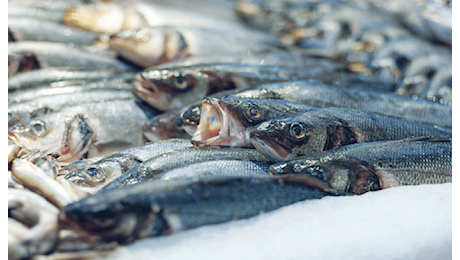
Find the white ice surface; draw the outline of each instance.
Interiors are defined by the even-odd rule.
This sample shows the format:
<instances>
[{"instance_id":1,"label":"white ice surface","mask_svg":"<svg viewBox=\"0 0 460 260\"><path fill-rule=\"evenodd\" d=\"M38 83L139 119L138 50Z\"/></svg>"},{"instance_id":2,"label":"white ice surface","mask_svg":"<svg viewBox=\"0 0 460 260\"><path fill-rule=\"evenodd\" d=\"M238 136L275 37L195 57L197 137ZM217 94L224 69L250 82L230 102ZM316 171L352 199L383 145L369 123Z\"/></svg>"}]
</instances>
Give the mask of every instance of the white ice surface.
<instances>
[{"instance_id":1,"label":"white ice surface","mask_svg":"<svg viewBox=\"0 0 460 260\"><path fill-rule=\"evenodd\" d=\"M351 259L355 260L362 259L452 259L452 184L447 184L397 187L350 197L326 197L319 200L304 201L248 219L183 231L172 235L141 240L128 246L119 248L107 259L128 259L132 260L149 259L252 259Z\"/></svg>"}]
</instances>

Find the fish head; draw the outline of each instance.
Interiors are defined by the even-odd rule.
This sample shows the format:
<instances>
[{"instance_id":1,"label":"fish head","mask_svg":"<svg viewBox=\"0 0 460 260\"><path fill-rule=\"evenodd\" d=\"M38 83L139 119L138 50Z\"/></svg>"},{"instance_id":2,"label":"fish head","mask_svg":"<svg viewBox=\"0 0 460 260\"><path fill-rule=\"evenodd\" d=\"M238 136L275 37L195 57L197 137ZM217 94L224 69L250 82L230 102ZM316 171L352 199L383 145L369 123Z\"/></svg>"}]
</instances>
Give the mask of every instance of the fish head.
<instances>
[{"instance_id":1,"label":"fish head","mask_svg":"<svg viewBox=\"0 0 460 260\"><path fill-rule=\"evenodd\" d=\"M197 130L197 126L198 126L200 122L201 112L201 101L197 104L192 106L184 111L180 114L180 118L182 122L182 128L191 136L193 136Z\"/></svg>"},{"instance_id":2,"label":"fish head","mask_svg":"<svg viewBox=\"0 0 460 260\"><path fill-rule=\"evenodd\" d=\"M152 69L143 72L135 76L133 83L134 88L134 92L138 97L157 109L164 111L168 111L181 108L185 105L193 103L204 98L207 94L207 75L190 69L185 70Z\"/></svg>"},{"instance_id":3,"label":"fish head","mask_svg":"<svg viewBox=\"0 0 460 260\"><path fill-rule=\"evenodd\" d=\"M81 4L71 7L65 10L64 17L62 22L68 26L88 31L92 31L101 33L112 34L118 32L123 29L132 29L140 26L141 21L136 22L133 18L129 19L132 28L126 28L125 23L127 19L124 9L130 7L126 6L122 6L118 4L112 3L96 2L98 3ZM138 20L143 19L139 17Z\"/></svg>"},{"instance_id":4,"label":"fish head","mask_svg":"<svg viewBox=\"0 0 460 260\"><path fill-rule=\"evenodd\" d=\"M95 137L95 133L86 122L83 116L79 115L67 118L51 115L35 119L26 125L18 125L11 127L8 133L9 139L15 143L30 149L37 149L41 150L56 146L59 153L60 154L59 161L64 162L69 162L74 161L82 157L84 153L86 153L90 144Z\"/></svg>"},{"instance_id":5,"label":"fish head","mask_svg":"<svg viewBox=\"0 0 460 260\"><path fill-rule=\"evenodd\" d=\"M270 166L270 173L274 175L294 175L307 180L317 186L325 187L329 187L337 191L356 194L361 194L369 191L380 190L379 178L366 166L349 158L345 159L335 157L328 152L324 152L319 154L306 157L302 157L286 162L278 163Z\"/></svg>"},{"instance_id":6,"label":"fish head","mask_svg":"<svg viewBox=\"0 0 460 260\"><path fill-rule=\"evenodd\" d=\"M87 165L80 169L71 172L65 175L65 179L79 187L83 188L87 188L91 190L98 190L106 184L122 174L122 170L119 164L115 162L109 161L104 162L95 164Z\"/></svg>"},{"instance_id":7,"label":"fish head","mask_svg":"<svg viewBox=\"0 0 460 260\"><path fill-rule=\"evenodd\" d=\"M184 120L182 116L176 111L170 111L154 117L148 122L143 125L142 130L144 135L148 140L153 142L156 141L169 139L174 138L190 138L190 135L184 130L183 126Z\"/></svg>"},{"instance_id":8,"label":"fish head","mask_svg":"<svg viewBox=\"0 0 460 260\"><path fill-rule=\"evenodd\" d=\"M326 140L326 134L325 125L305 123L305 121L298 121L295 117L287 118L269 120L256 125L252 130L250 134L250 140L253 144L255 148L273 160L278 162L283 161L287 161L299 156L302 156L322 151Z\"/></svg>"},{"instance_id":9,"label":"fish head","mask_svg":"<svg viewBox=\"0 0 460 260\"><path fill-rule=\"evenodd\" d=\"M181 59L190 55L186 39L180 31L169 28L159 27L157 28L143 28L132 30L123 31L116 34L111 35L109 42L110 48L126 59L145 68L155 66L163 63Z\"/></svg>"},{"instance_id":10,"label":"fish head","mask_svg":"<svg viewBox=\"0 0 460 260\"><path fill-rule=\"evenodd\" d=\"M211 98L207 98L202 101L200 119L197 129L192 138L192 142L195 146L210 145L221 145L241 147L252 147L252 146L247 137L247 133L246 129L249 124L245 115L249 112L249 118L252 118L251 122L258 120L261 115L256 106L247 109L243 112L238 109L233 110L226 106L223 99ZM231 103L234 101L230 101L226 103Z\"/></svg>"}]
</instances>

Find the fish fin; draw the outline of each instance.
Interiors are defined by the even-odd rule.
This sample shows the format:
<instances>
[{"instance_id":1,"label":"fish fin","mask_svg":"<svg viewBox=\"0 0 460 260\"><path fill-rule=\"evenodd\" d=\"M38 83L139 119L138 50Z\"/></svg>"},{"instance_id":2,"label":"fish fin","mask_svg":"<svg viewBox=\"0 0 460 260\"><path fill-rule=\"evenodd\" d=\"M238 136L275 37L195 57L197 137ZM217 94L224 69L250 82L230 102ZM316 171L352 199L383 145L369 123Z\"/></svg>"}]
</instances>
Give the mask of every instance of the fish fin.
<instances>
[{"instance_id":1,"label":"fish fin","mask_svg":"<svg viewBox=\"0 0 460 260\"><path fill-rule=\"evenodd\" d=\"M312 176L308 174L297 174L295 175L289 174L287 175L275 175L274 178L280 180L285 180L304 183L311 186L319 188L326 192L337 196L342 195L346 195L346 193L340 192L333 188L326 182L315 176Z\"/></svg>"}]
</instances>

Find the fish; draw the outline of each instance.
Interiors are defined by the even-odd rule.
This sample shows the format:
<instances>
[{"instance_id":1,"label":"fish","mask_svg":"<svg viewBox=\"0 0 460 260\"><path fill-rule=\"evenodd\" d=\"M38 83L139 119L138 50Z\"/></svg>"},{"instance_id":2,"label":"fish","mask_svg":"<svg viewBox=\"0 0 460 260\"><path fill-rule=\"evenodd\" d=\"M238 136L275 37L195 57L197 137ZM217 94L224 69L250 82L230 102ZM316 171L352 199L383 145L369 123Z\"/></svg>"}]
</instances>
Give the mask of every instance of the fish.
<instances>
[{"instance_id":1,"label":"fish","mask_svg":"<svg viewBox=\"0 0 460 260\"><path fill-rule=\"evenodd\" d=\"M146 123L142 127L144 137L148 140L152 142L174 138L179 138L190 139L191 135L184 129L184 120L182 116L182 112L189 106L186 106L177 110L174 110L162 113L152 118Z\"/></svg>"},{"instance_id":2,"label":"fish","mask_svg":"<svg viewBox=\"0 0 460 260\"><path fill-rule=\"evenodd\" d=\"M41 42L21 41L23 42L8 43L8 52L22 55L20 62L23 68L23 71L27 71L26 68L51 68L64 67L70 70L103 70L126 71L132 70L132 67L116 59L114 55L110 52L97 50L96 48L86 47L79 47L69 44L46 42ZM27 63L31 63L31 65L27 65Z\"/></svg>"},{"instance_id":3,"label":"fish","mask_svg":"<svg viewBox=\"0 0 460 260\"><path fill-rule=\"evenodd\" d=\"M38 254L45 254L51 252L54 248L57 242L59 230L58 225L58 216L59 210L53 205L45 199L37 194L25 189L8 188L8 259L19 259L28 258ZM29 221L29 225L24 223L27 218Z\"/></svg>"},{"instance_id":4,"label":"fish","mask_svg":"<svg viewBox=\"0 0 460 260\"><path fill-rule=\"evenodd\" d=\"M296 157L307 155L355 143L403 139L411 137L426 136L452 138L452 133L451 129L415 122L371 112L346 108L320 108L304 113L287 116L281 119L274 119L263 122L254 127L250 134L250 140L259 151L277 162L290 160Z\"/></svg>"},{"instance_id":5,"label":"fish","mask_svg":"<svg viewBox=\"0 0 460 260\"><path fill-rule=\"evenodd\" d=\"M89 46L97 41L99 34L92 32L87 32L72 28L59 23L61 21L48 21L42 18L40 19L29 17L10 17L8 19L8 32L13 42L24 41L52 42L72 44L80 46L85 45Z\"/></svg>"},{"instance_id":6,"label":"fish","mask_svg":"<svg viewBox=\"0 0 460 260\"><path fill-rule=\"evenodd\" d=\"M35 117L59 111L66 107L85 103L98 102L103 102L113 100L134 100L135 98L134 94L130 91L103 89L93 89L82 92L75 92L51 95L49 95L42 97L37 97L33 100L23 103L12 104L8 106L8 127L18 124L27 124Z\"/></svg>"},{"instance_id":7,"label":"fish","mask_svg":"<svg viewBox=\"0 0 460 260\"><path fill-rule=\"evenodd\" d=\"M200 119L197 129L191 140L195 146L212 145L223 145L235 147L248 147L252 148L253 146L249 138L249 134L253 127L260 123L271 119L284 117L284 116L301 112L306 112L314 109L315 107L287 101L268 99L253 99L241 98L229 96L221 98L207 98L202 101Z\"/></svg>"},{"instance_id":8,"label":"fish","mask_svg":"<svg viewBox=\"0 0 460 260\"><path fill-rule=\"evenodd\" d=\"M10 128L8 132L10 140L29 149L42 149L52 146L58 146L59 158L59 162L72 162L77 160L87 153L89 157L98 156L125 149L138 146L145 143L142 134L142 124L154 115L158 114L158 111L153 111L150 107L135 100L114 100L110 101L81 104L63 109L56 113L52 113L37 117L28 124L24 125L16 125Z\"/></svg>"},{"instance_id":9,"label":"fish","mask_svg":"<svg viewBox=\"0 0 460 260\"><path fill-rule=\"evenodd\" d=\"M98 237L104 241L115 241L125 244L142 238L169 234L202 226L227 222L232 220L248 218L300 201L310 199L319 199L329 194L318 188L310 186L304 183L270 176L252 176L224 177L220 176L197 181L187 180L151 181L95 194L73 204L66 206L59 216L60 227L83 233L88 233Z\"/></svg>"},{"instance_id":10,"label":"fish","mask_svg":"<svg viewBox=\"0 0 460 260\"><path fill-rule=\"evenodd\" d=\"M70 193L63 187L51 177L46 174L42 169L30 162L24 159L17 159L12 162L12 173L13 179L19 181L17 182L30 190L35 192L41 195L56 206L56 207L61 208L66 205L77 200L77 198L72 197Z\"/></svg>"},{"instance_id":11,"label":"fish","mask_svg":"<svg viewBox=\"0 0 460 260\"><path fill-rule=\"evenodd\" d=\"M167 140L146 144L142 146L129 149L114 153L110 155L106 156L95 162L87 164L80 164L78 160L74 165L70 165L59 172L59 176L64 176L64 178L81 189L86 191L91 194L95 193L101 189L104 186L125 173L132 168L151 158L164 153L187 147L193 147L189 140L181 139L171 139Z\"/></svg>"},{"instance_id":12,"label":"fish","mask_svg":"<svg viewBox=\"0 0 460 260\"><path fill-rule=\"evenodd\" d=\"M109 44L110 48L124 58L142 67L147 68L171 61L178 60L191 56L203 56L217 54L232 54L280 52L283 47L277 40L269 35L256 32L249 33L242 29L236 30L227 27L221 28L208 28L185 26L180 27L164 26L157 26L153 27L145 27L135 30L124 31L110 36Z\"/></svg>"},{"instance_id":13,"label":"fish","mask_svg":"<svg viewBox=\"0 0 460 260\"><path fill-rule=\"evenodd\" d=\"M249 89L262 84L298 80L305 80L314 79L329 84L347 87L356 87L386 91L394 89L394 86L382 82L376 81L377 78L367 78L355 74L337 71L329 66L318 66L302 65L297 67L257 64L214 64L212 65L204 65L177 67L169 69L164 66L148 69L135 76L133 83L133 88L136 95L143 100L159 110L166 111L178 109L184 105L193 103L201 100L207 96L223 91L236 90L234 91Z\"/></svg>"},{"instance_id":14,"label":"fish","mask_svg":"<svg viewBox=\"0 0 460 260\"><path fill-rule=\"evenodd\" d=\"M229 147L209 146L207 147L190 147L176 150L161 154L148 160L143 162L139 165L131 169L121 176L103 187L102 191L108 190L128 185L131 185L149 180L156 176L157 176L166 171L179 167L184 167L191 164L208 161L221 160L248 160L263 163L269 163L273 162L255 149Z\"/></svg>"},{"instance_id":15,"label":"fish","mask_svg":"<svg viewBox=\"0 0 460 260\"><path fill-rule=\"evenodd\" d=\"M8 78L8 91L11 92L24 89L46 85L62 81L77 81L85 83L99 82L103 79L111 80L112 79L131 81L135 74L134 72L125 71L103 70L86 71L68 70L61 68L45 68L18 73L13 76Z\"/></svg>"},{"instance_id":16,"label":"fish","mask_svg":"<svg viewBox=\"0 0 460 260\"><path fill-rule=\"evenodd\" d=\"M267 175L269 170L269 164L262 163L244 160L216 160L212 161L209 161L193 164L183 167L176 168L168 171L156 176L151 180L157 180L166 181L180 179L196 179L207 178L210 176L252 176Z\"/></svg>"},{"instance_id":17,"label":"fish","mask_svg":"<svg viewBox=\"0 0 460 260\"><path fill-rule=\"evenodd\" d=\"M438 102L447 104L451 104L452 98L452 64L450 63L438 69L431 81L426 94L426 98L430 100L438 101Z\"/></svg>"},{"instance_id":18,"label":"fish","mask_svg":"<svg viewBox=\"0 0 460 260\"><path fill-rule=\"evenodd\" d=\"M405 185L414 185L444 183L452 182L452 143L451 139L420 137L422 138L411 138L402 140L373 142L352 144L335 149L294 159L290 161L270 165L270 173L278 175L294 175L311 180L311 184L317 182L318 187L322 187L326 190L332 189L341 192L360 194L370 191Z\"/></svg>"}]
</instances>

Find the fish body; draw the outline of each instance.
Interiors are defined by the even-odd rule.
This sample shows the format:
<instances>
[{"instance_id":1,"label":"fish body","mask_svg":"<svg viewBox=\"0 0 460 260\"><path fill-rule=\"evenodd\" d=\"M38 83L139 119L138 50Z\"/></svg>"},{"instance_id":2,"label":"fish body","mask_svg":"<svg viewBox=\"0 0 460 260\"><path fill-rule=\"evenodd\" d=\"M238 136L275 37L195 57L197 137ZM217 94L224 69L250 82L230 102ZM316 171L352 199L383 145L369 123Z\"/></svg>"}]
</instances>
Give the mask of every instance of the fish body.
<instances>
[{"instance_id":1,"label":"fish body","mask_svg":"<svg viewBox=\"0 0 460 260\"><path fill-rule=\"evenodd\" d=\"M160 141L129 149L114 153L103 158L93 163L87 164L80 166L74 165L70 165L71 172L65 169L60 171L60 175L64 175L67 180L92 194L100 190L105 185L122 175L130 169L151 158L163 153L192 146L189 140L177 139L170 139L168 140Z\"/></svg>"},{"instance_id":2,"label":"fish body","mask_svg":"<svg viewBox=\"0 0 460 260\"><path fill-rule=\"evenodd\" d=\"M254 126L264 121L282 117L300 112L306 112L315 108L313 107L293 102L269 99L249 99L229 96L221 98L207 98L202 101L200 119L197 129L192 138L192 142L195 146L210 145L224 145L238 147L253 147L249 137L249 133Z\"/></svg>"},{"instance_id":3,"label":"fish body","mask_svg":"<svg viewBox=\"0 0 460 260\"><path fill-rule=\"evenodd\" d=\"M95 194L66 207L59 217L61 227L82 231L99 236L101 240L110 241L117 241L127 243L137 239L173 233L205 225L216 224L238 219L247 218L285 206L305 199L320 199L328 194L320 189L299 182L276 179L271 176L249 177L244 176L232 177L209 178L204 180L194 181L189 180L151 181Z\"/></svg>"},{"instance_id":4,"label":"fish body","mask_svg":"<svg viewBox=\"0 0 460 260\"><path fill-rule=\"evenodd\" d=\"M155 177L151 180L159 180L166 181L178 179L197 179L207 178L211 176L249 176L268 175L269 164L244 160L215 160L211 161L202 162L170 170Z\"/></svg>"},{"instance_id":5,"label":"fish body","mask_svg":"<svg viewBox=\"0 0 460 260\"><path fill-rule=\"evenodd\" d=\"M132 67L116 59L112 53L105 51L103 52L91 47L79 48L68 44L45 42L17 42L8 44L8 52L22 55L22 59L19 63L23 63L23 68L34 68L34 66L38 68L60 67L64 67L70 70L105 70L124 71L131 70ZM26 65L27 62L32 63L32 65Z\"/></svg>"},{"instance_id":6,"label":"fish body","mask_svg":"<svg viewBox=\"0 0 460 260\"><path fill-rule=\"evenodd\" d=\"M161 154L148 160L133 168L117 179L113 181L104 187L103 190L107 190L119 187L133 184L145 181L157 176L166 171L179 167L183 167L194 163L217 160L247 160L265 163L270 163L271 161L266 157L255 149L239 148L224 148L215 146L217 147L193 147L181 149Z\"/></svg>"},{"instance_id":7,"label":"fish body","mask_svg":"<svg viewBox=\"0 0 460 260\"><path fill-rule=\"evenodd\" d=\"M416 185L452 182L452 139L420 138L391 141L387 141L353 144L341 147L333 150L295 159L290 161L272 165L270 169L272 174L293 174L321 182L327 182L330 187L338 191L361 194L368 191L404 185Z\"/></svg>"},{"instance_id":8,"label":"fish body","mask_svg":"<svg viewBox=\"0 0 460 260\"><path fill-rule=\"evenodd\" d=\"M34 100L24 103L20 103L9 105L8 110L8 114L9 118L8 125L10 127L17 124L27 124L35 117L54 112L59 111L64 108L85 103L98 102L102 102L112 100L134 100L135 98L134 94L130 91L114 90L94 89L83 92L66 93L47 96L35 98Z\"/></svg>"},{"instance_id":9,"label":"fish body","mask_svg":"<svg viewBox=\"0 0 460 260\"><path fill-rule=\"evenodd\" d=\"M295 157L307 155L354 143L402 139L412 137L427 136L451 138L452 134L451 130L446 128L409 121L402 119L365 111L345 108L320 108L304 113L300 113L280 119L276 119L263 122L253 128L250 137L252 143L257 149L269 157L276 161L287 161Z\"/></svg>"},{"instance_id":10,"label":"fish body","mask_svg":"<svg viewBox=\"0 0 460 260\"><path fill-rule=\"evenodd\" d=\"M87 152L90 156L97 156L113 152L114 150L120 150L141 145L145 142L142 136L142 125L153 112L148 107L138 104L136 100L114 100L112 101L82 104L78 106L69 107L56 113L52 113L36 118L26 125L16 125L9 129L9 138L15 142L24 146L30 149L43 149L52 146L57 146L60 154L60 161L72 162L80 158Z\"/></svg>"}]
</instances>

